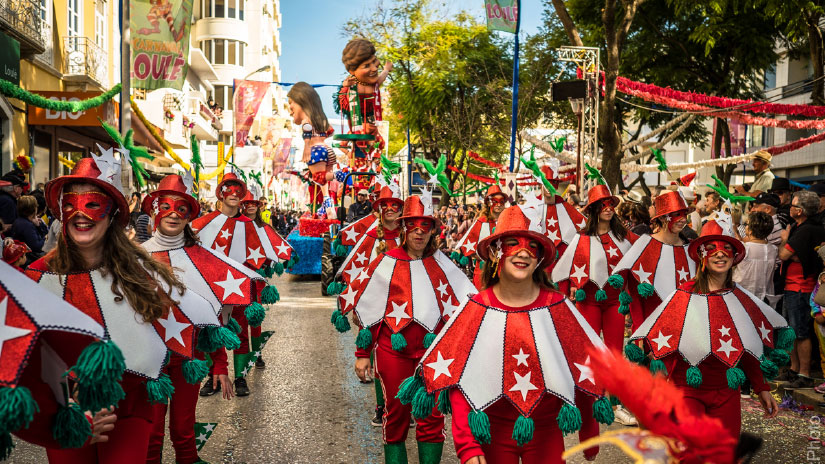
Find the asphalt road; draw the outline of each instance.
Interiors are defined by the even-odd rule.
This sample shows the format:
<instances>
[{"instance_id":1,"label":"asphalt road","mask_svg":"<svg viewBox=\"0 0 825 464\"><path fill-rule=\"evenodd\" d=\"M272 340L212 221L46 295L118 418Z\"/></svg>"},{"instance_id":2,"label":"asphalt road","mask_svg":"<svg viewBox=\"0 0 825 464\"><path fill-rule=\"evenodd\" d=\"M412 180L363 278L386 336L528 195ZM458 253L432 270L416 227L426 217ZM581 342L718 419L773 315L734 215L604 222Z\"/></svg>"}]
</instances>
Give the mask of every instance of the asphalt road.
<instances>
[{"instance_id":1,"label":"asphalt road","mask_svg":"<svg viewBox=\"0 0 825 464\"><path fill-rule=\"evenodd\" d=\"M201 459L213 463L383 463L380 429L370 426L374 405L373 386L359 384L352 369L355 331L340 335L330 324L329 317L334 304L333 298L320 296L320 281L301 279L286 275L273 279L283 299L269 310L263 329L275 331L263 351L267 369L252 371L249 377L251 396L226 401L216 395L199 401L197 413L198 421L219 423L200 453ZM825 438L825 425L807 416L784 410L776 420L763 421L752 400L743 405L743 429L764 437L765 444L753 463L800 463L825 461L824 442L807 438ZM46 463L45 453L37 447L19 441L10 462L24 464ZM602 447L596 463L627 463L632 462L614 447ZM452 464L458 462L448 433L443 462ZM412 430L408 440L409 460L417 463L414 435ZM163 463L174 463L173 452L167 439ZM573 433L565 440L569 447L578 442ZM567 462L586 463L580 455Z\"/></svg>"}]
</instances>

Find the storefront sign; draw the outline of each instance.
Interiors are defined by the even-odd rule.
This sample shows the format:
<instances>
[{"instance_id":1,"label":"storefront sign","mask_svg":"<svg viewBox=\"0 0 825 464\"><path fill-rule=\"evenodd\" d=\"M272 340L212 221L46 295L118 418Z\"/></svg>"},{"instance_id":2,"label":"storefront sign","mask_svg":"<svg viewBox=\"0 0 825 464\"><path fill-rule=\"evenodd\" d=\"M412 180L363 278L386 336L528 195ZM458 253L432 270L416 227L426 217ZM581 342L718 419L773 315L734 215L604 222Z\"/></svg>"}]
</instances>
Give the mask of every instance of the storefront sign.
<instances>
[{"instance_id":1,"label":"storefront sign","mask_svg":"<svg viewBox=\"0 0 825 464\"><path fill-rule=\"evenodd\" d=\"M189 38L193 5L193 0L168 0L164 1L144 0L130 0L131 17L132 88L151 90L162 88L182 89L188 67L187 62L190 42Z\"/></svg>"},{"instance_id":2,"label":"storefront sign","mask_svg":"<svg viewBox=\"0 0 825 464\"><path fill-rule=\"evenodd\" d=\"M99 107L80 112L54 111L29 105L28 123L32 125L90 126L100 126L98 118L113 126L118 128L118 107L117 102L110 100ZM37 91L38 94L51 100L60 101L82 101L100 95L100 92L59 92Z\"/></svg>"},{"instance_id":3,"label":"storefront sign","mask_svg":"<svg viewBox=\"0 0 825 464\"><path fill-rule=\"evenodd\" d=\"M19 86L20 78L20 46L18 41L0 32L0 78L10 82Z\"/></svg>"}]
</instances>

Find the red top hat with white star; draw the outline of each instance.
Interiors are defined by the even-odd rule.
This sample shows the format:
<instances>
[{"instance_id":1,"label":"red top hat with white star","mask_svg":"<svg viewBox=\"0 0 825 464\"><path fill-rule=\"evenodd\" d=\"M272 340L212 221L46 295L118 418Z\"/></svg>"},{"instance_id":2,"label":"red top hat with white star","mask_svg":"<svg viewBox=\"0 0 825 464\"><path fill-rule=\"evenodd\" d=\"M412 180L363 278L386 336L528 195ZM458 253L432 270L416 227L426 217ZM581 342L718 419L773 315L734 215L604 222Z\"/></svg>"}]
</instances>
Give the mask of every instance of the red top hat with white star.
<instances>
[{"instance_id":1,"label":"red top hat with white star","mask_svg":"<svg viewBox=\"0 0 825 464\"><path fill-rule=\"evenodd\" d=\"M243 205L247 203L255 203L259 208L262 206L262 202L258 200L255 199L251 192L247 191L241 202L242 206Z\"/></svg>"},{"instance_id":2,"label":"red top hat with white star","mask_svg":"<svg viewBox=\"0 0 825 464\"><path fill-rule=\"evenodd\" d=\"M130 218L128 204L124 196L116 186L104 179L101 171L93 158L83 158L78 160L71 174L58 177L48 182L45 187L45 195L48 206L53 214L59 215L62 209L60 202L64 187L72 183L80 183L91 184L99 188L106 194L113 199L115 206L114 216L121 225L125 227L128 223Z\"/></svg>"},{"instance_id":3,"label":"red top hat with white star","mask_svg":"<svg viewBox=\"0 0 825 464\"><path fill-rule=\"evenodd\" d=\"M187 189L180 175L172 174L163 178L160 182L156 190L146 195L142 201L141 208L143 212L151 215L153 210L153 202L161 196L166 196L173 195L183 198L189 205L191 213L190 217L195 218L199 216L200 210L200 205L191 195L187 194Z\"/></svg>"},{"instance_id":4,"label":"red top hat with white star","mask_svg":"<svg viewBox=\"0 0 825 464\"><path fill-rule=\"evenodd\" d=\"M233 173L226 173L223 177L221 181L218 185L216 191L216 196L219 200L223 200L223 189L224 185L230 182L234 182L242 186L244 193L241 197L245 196L247 189L246 183L244 182Z\"/></svg>"},{"instance_id":5,"label":"red top hat with white star","mask_svg":"<svg viewBox=\"0 0 825 464\"><path fill-rule=\"evenodd\" d=\"M613 207L616 207L620 201L618 197L612 194L609 188L605 185L601 184L597 184L588 190L588 202L585 207L585 210L589 209L592 205L601 200L610 199Z\"/></svg>"},{"instance_id":6,"label":"red top hat with white star","mask_svg":"<svg viewBox=\"0 0 825 464\"><path fill-rule=\"evenodd\" d=\"M535 240L541 245L544 250L544 256L550 259L556 256L554 243L548 237L541 233L531 229L531 221L524 213L522 209L519 205L514 205L504 210L501 214L496 224L494 233L481 240L477 252L484 261L489 261L490 245L500 238L514 236L520 236Z\"/></svg>"},{"instance_id":7,"label":"red top hat with white star","mask_svg":"<svg viewBox=\"0 0 825 464\"><path fill-rule=\"evenodd\" d=\"M395 196L394 192L391 188L387 186L383 186L380 191L378 199L376 199L373 205L374 209L378 210L386 203L397 203L403 206L403 200Z\"/></svg>"},{"instance_id":8,"label":"red top hat with white star","mask_svg":"<svg viewBox=\"0 0 825 464\"><path fill-rule=\"evenodd\" d=\"M734 236L730 224L726 221L711 220L704 224L702 228L700 237L690 243L688 249L688 253L691 258L698 263L704 258L704 245L712 241L724 241L730 244L734 247L734 266L745 258L745 248L743 243Z\"/></svg>"},{"instance_id":9,"label":"red top hat with white star","mask_svg":"<svg viewBox=\"0 0 825 464\"><path fill-rule=\"evenodd\" d=\"M440 221L431 214L426 214L425 206L418 195L414 195L407 198L404 203L400 219L429 219L434 221L436 228L440 225Z\"/></svg>"},{"instance_id":10,"label":"red top hat with white star","mask_svg":"<svg viewBox=\"0 0 825 464\"><path fill-rule=\"evenodd\" d=\"M654 219L662 216L681 211L687 213L688 207L680 192L676 191L666 191L655 198L655 207L656 215L651 219Z\"/></svg>"}]
</instances>

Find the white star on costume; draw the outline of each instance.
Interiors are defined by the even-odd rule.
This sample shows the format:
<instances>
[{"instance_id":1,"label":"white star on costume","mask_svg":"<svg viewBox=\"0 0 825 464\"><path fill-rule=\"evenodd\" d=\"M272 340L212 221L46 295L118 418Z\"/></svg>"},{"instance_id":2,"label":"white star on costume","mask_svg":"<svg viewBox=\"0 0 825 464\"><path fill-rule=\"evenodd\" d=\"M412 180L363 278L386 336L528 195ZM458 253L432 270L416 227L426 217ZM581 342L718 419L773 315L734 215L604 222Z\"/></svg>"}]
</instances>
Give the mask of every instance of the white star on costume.
<instances>
[{"instance_id":1,"label":"white star on costume","mask_svg":"<svg viewBox=\"0 0 825 464\"><path fill-rule=\"evenodd\" d=\"M224 294L221 299L224 300L233 294L236 294L242 297L244 296L240 288L241 283L246 279L243 276L237 279L233 278L231 271L227 269L227 275L225 281L216 281L215 284L223 288Z\"/></svg>"},{"instance_id":2,"label":"white star on costume","mask_svg":"<svg viewBox=\"0 0 825 464\"><path fill-rule=\"evenodd\" d=\"M555 242L556 241L560 240L560 236L558 235L557 230L551 230L548 234L548 238L549 238Z\"/></svg>"},{"instance_id":3,"label":"white star on costume","mask_svg":"<svg viewBox=\"0 0 825 464\"><path fill-rule=\"evenodd\" d=\"M345 309L348 307L353 305L355 297L357 292L353 290L352 286L348 286L345 292L340 295L341 300L346 304L341 309Z\"/></svg>"},{"instance_id":4,"label":"white star on costume","mask_svg":"<svg viewBox=\"0 0 825 464\"><path fill-rule=\"evenodd\" d=\"M441 293L441 298L442 298L449 295L449 292L446 291L448 285L447 282L443 282L439 280L439 286L437 287L437 291Z\"/></svg>"},{"instance_id":5,"label":"white star on costume","mask_svg":"<svg viewBox=\"0 0 825 464\"><path fill-rule=\"evenodd\" d=\"M579 229L583 229L586 225L586 220L581 220L583 221L579 223L578 226Z\"/></svg>"},{"instance_id":6,"label":"white star on costume","mask_svg":"<svg viewBox=\"0 0 825 464\"><path fill-rule=\"evenodd\" d=\"M590 365L590 356L588 356L583 364L574 363L574 366L580 370L580 375L578 381L579 382L586 380L590 381L591 383L595 383L594 380L593 371Z\"/></svg>"},{"instance_id":7,"label":"white star on costume","mask_svg":"<svg viewBox=\"0 0 825 464\"><path fill-rule=\"evenodd\" d=\"M344 273L348 275L349 280L352 281L356 276L358 274L363 270L361 267L353 266L355 267L352 267L346 271Z\"/></svg>"},{"instance_id":8,"label":"white star on costume","mask_svg":"<svg viewBox=\"0 0 825 464\"><path fill-rule=\"evenodd\" d=\"M261 248L259 247L258 247L254 249L248 247L248 251L247 260L253 260L251 261L256 262L259 260L264 258L265 256L260 253Z\"/></svg>"},{"instance_id":9,"label":"white star on costume","mask_svg":"<svg viewBox=\"0 0 825 464\"><path fill-rule=\"evenodd\" d=\"M220 237L221 238L227 240L231 238L232 234L228 229L222 229L219 235Z\"/></svg>"},{"instance_id":10,"label":"white star on costume","mask_svg":"<svg viewBox=\"0 0 825 464\"><path fill-rule=\"evenodd\" d=\"M356 256L354 260L355 263L360 265L361 264L368 259L365 252L359 252Z\"/></svg>"},{"instance_id":11,"label":"white star on costume","mask_svg":"<svg viewBox=\"0 0 825 464\"><path fill-rule=\"evenodd\" d=\"M769 336L771 331L769 330L771 329L766 328L764 324L764 321L762 321L759 328L757 329L759 330L761 334L761 338L765 340L770 340Z\"/></svg>"},{"instance_id":12,"label":"white star on costume","mask_svg":"<svg viewBox=\"0 0 825 464\"><path fill-rule=\"evenodd\" d=\"M530 370L526 375L522 376L515 372L513 372L516 382L513 387L510 388L509 391L519 391L522 395L523 401L526 401L526 397L529 391L533 390L537 390L538 388L530 382L532 372Z\"/></svg>"},{"instance_id":13,"label":"white star on costume","mask_svg":"<svg viewBox=\"0 0 825 464\"><path fill-rule=\"evenodd\" d=\"M575 278L580 281L586 279L587 275L584 270L585 266L586 265L578 266L574 265L574 271L571 275L571 277Z\"/></svg>"},{"instance_id":14,"label":"white star on costume","mask_svg":"<svg viewBox=\"0 0 825 464\"><path fill-rule=\"evenodd\" d=\"M274 248L277 250L278 255L286 255L289 250L289 246L285 242L280 242L282 243Z\"/></svg>"},{"instance_id":15,"label":"white star on costume","mask_svg":"<svg viewBox=\"0 0 825 464\"><path fill-rule=\"evenodd\" d=\"M402 319L411 318L405 311L407 306L409 302L404 302L403 304L399 305L394 302L391 302L393 309L386 317L389 318L396 318L395 325L399 325L399 324Z\"/></svg>"},{"instance_id":16,"label":"white star on costume","mask_svg":"<svg viewBox=\"0 0 825 464\"><path fill-rule=\"evenodd\" d=\"M215 426L215 424L208 424L204 426L205 433L206 432L211 432L214 430Z\"/></svg>"},{"instance_id":17,"label":"white star on costume","mask_svg":"<svg viewBox=\"0 0 825 464\"><path fill-rule=\"evenodd\" d=\"M198 441L204 442L205 441L209 438L207 436L204 432L203 434L197 436L196 439Z\"/></svg>"},{"instance_id":18,"label":"white star on costume","mask_svg":"<svg viewBox=\"0 0 825 464\"><path fill-rule=\"evenodd\" d=\"M453 298L448 298L448 301L444 302L443 303L443 316L448 318L452 316L452 314L461 306L459 305L453 305L452 302Z\"/></svg>"},{"instance_id":19,"label":"white star on costume","mask_svg":"<svg viewBox=\"0 0 825 464\"><path fill-rule=\"evenodd\" d=\"M472 253L475 248L475 244L468 242L461 247L465 250L465 255L470 255L468 254Z\"/></svg>"},{"instance_id":20,"label":"white star on costume","mask_svg":"<svg viewBox=\"0 0 825 464\"><path fill-rule=\"evenodd\" d=\"M720 332L720 337L724 336L726 337L730 337L730 328L727 327L723 325L720 329L718 329Z\"/></svg>"},{"instance_id":21,"label":"white star on costume","mask_svg":"<svg viewBox=\"0 0 825 464\"><path fill-rule=\"evenodd\" d=\"M687 280L689 275L688 271L683 268L678 270L677 269L678 276L680 282L685 281Z\"/></svg>"},{"instance_id":22,"label":"white star on costume","mask_svg":"<svg viewBox=\"0 0 825 464\"><path fill-rule=\"evenodd\" d=\"M255 361L254 360L250 360L248 364L248 368L249 366L250 368L254 366L255 365Z\"/></svg>"},{"instance_id":23,"label":"white star on costume","mask_svg":"<svg viewBox=\"0 0 825 464\"><path fill-rule=\"evenodd\" d=\"M664 335L661 330L660 330L657 338L651 340L658 345L658 346L657 350L661 350L664 346L670 348L669 341L669 339L673 336L671 335Z\"/></svg>"},{"instance_id":24,"label":"white star on costume","mask_svg":"<svg viewBox=\"0 0 825 464\"><path fill-rule=\"evenodd\" d=\"M646 272L641 264L640 263L639 268L639 269L631 271L637 276L637 280L641 283L646 283L650 284L649 277L652 273L648 272Z\"/></svg>"},{"instance_id":25,"label":"white star on costume","mask_svg":"<svg viewBox=\"0 0 825 464\"><path fill-rule=\"evenodd\" d=\"M172 338L176 339L182 346L186 346L182 336L182 331L191 325L187 323L181 323L176 320L174 315L173 308L169 307L169 315L165 318L160 318L157 320L160 325L164 327L165 333L164 338L164 342L168 342Z\"/></svg>"},{"instance_id":26,"label":"white star on costume","mask_svg":"<svg viewBox=\"0 0 825 464\"><path fill-rule=\"evenodd\" d=\"M32 330L10 326L5 323L7 314L8 296L6 296L0 304L0 357L2 354L2 349L4 342L21 337L30 333Z\"/></svg>"},{"instance_id":27,"label":"white star on costume","mask_svg":"<svg viewBox=\"0 0 825 464\"><path fill-rule=\"evenodd\" d=\"M555 229L558 222L557 219L553 218L549 218L551 219L547 219L546 224L547 222L547 228L550 229Z\"/></svg>"},{"instance_id":28,"label":"white star on costume","mask_svg":"<svg viewBox=\"0 0 825 464\"><path fill-rule=\"evenodd\" d=\"M437 351L437 359L435 362L427 363L426 366L434 370L433 376L433 380L435 380L442 375L445 375L450 378L452 377L449 368L454 359L444 359L440 351Z\"/></svg>"},{"instance_id":29,"label":"white star on costume","mask_svg":"<svg viewBox=\"0 0 825 464\"><path fill-rule=\"evenodd\" d=\"M246 377L247 376L249 371L249 367L247 367L240 373L242 373L242 377Z\"/></svg>"},{"instance_id":30,"label":"white star on costume","mask_svg":"<svg viewBox=\"0 0 825 464\"><path fill-rule=\"evenodd\" d=\"M353 282L354 283L359 282L357 281L362 281L369 278L369 273L368 273L366 268L362 270L358 276Z\"/></svg>"},{"instance_id":31,"label":"white star on costume","mask_svg":"<svg viewBox=\"0 0 825 464\"><path fill-rule=\"evenodd\" d=\"M733 351L738 351L738 349L732 346L732 338L726 341L720 339L720 348L717 349L717 351L724 352L728 358L730 357L730 353Z\"/></svg>"},{"instance_id":32,"label":"white star on costume","mask_svg":"<svg viewBox=\"0 0 825 464\"><path fill-rule=\"evenodd\" d=\"M216 243L213 247L214 250L219 252L222 254L226 255L226 247L225 245L221 246Z\"/></svg>"},{"instance_id":33,"label":"white star on costume","mask_svg":"<svg viewBox=\"0 0 825 464\"><path fill-rule=\"evenodd\" d=\"M612 258L613 258L617 257L618 253L618 249L612 246L606 250L606 253Z\"/></svg>"},{"instance_id":34,"label":"white star on costume","mask_svg":"<svg viewBox=\"0 0 825 464\"><path fill-rule=\"evenodd\" d=\"M354 228L350 228L344 232L346 236L346 238L345 239L350 242L354 242L357 238L358 234L356 230Z\"/></svg>"},{"instance_id":35,"label":"white star on costume","mask_svg":"<svg viewBox=\"0 0 825 464\"><path fill-rule=\"evenodd\" d=\"M513 357L517 360L517 366L520 365L525 364L523 365L528 366L527 359L530 355L524 353L522 348L520 348L519 354L515 355L510 355Z\"/></svg>"},{"instance_id":36,"label":"white star on costume","mask_svg":"<svg viewBox=\"0 0 825 464\"><path fill-rule=\"evenodd\" d=\"M255 357L258 358L261 356L261 351L256 351L254 354Z\"/></svg>"}]
</instances>

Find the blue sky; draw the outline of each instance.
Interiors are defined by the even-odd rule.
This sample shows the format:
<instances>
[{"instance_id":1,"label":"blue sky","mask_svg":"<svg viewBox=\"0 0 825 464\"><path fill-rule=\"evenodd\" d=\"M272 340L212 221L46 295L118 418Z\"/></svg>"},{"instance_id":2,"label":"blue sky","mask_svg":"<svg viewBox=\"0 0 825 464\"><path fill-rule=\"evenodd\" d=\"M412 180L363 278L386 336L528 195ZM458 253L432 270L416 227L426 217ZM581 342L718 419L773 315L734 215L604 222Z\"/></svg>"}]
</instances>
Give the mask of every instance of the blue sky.
<instances>
[{"instance_id":1,"label":"blue sky","mask_svg":"<svg viewBox=\"0 0 825 464\"><path fill-rule=\"evenodd\" d=\"M314 84L339 84L347 74L340 60L342 50L347 41L342 36L341 26L351 17L357 16L376 4L379 0L283 0L280 5L283 20L281 29L282 53L280 60L283 82L305 81ZM522 0L522 34L536 32L541 23L543 0ZM475 12L480 21L484 20L484 0L434 0L433 5L440 7L448 12L466 11ZM341 117L331 118L334 113L331 104L334 88L318 88L326 112L330 117L330 122L336 125ZM384 4L388 6L392 4L391 0L384 0Z\"/></svg>"}]
</instances>

